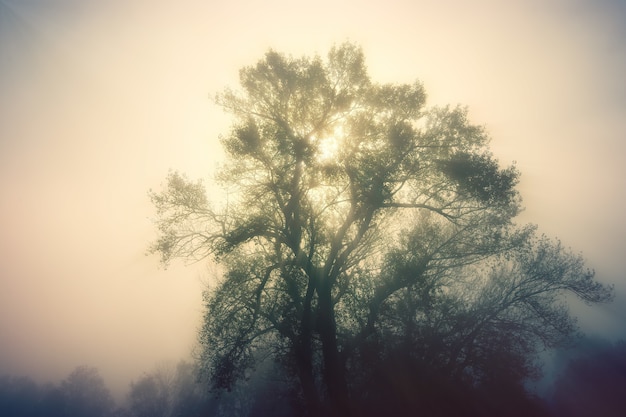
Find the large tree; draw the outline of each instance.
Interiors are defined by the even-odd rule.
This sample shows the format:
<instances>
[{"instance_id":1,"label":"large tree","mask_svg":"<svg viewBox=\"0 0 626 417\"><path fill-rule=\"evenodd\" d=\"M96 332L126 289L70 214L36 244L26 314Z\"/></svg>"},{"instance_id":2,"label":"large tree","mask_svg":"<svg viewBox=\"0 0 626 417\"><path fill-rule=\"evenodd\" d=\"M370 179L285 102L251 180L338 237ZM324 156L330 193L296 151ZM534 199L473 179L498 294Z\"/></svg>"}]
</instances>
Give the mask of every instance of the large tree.
<instances>
[{"instance_id":1,"label":"large tree","mask_svg":"<svg viewBox=\"0 0 626 417\"><path fill-rule=\"evenodd\" d=\"M241 90L224 90L216 102L235 117L232 130L221 139L229 158L217 178L228 193L228 201L209 203L202 182L190 182L182 175L172 172L163 191L150 193L158 214L159 237L152 247L166 265L173 257L200 259L211 256L224 267L222 277L207 293L205 321L200 336L203 349L201 365L215 388L229 388L260 360L271 355L295 375L306 409L312 414L332 412L348 416L373 377L366 364L383 364L399 352L448 377L486 383L505 372L514 380L533 374L532 357L538 346L559 344L576 329L563 302L563 293L569 291L589 302L607 301L612 290L596 282L579 257L546 238L536 238L533 226L519 227L512 222L520 209L520 197L515 189L519 174L515 167L501 168L488 149L488 136L482 127L471 124L463 107L425 107L426 95L421 84L376 84L369 79L361 49L348 43L332 48L326 58L294 58L270 50L258 63L240 71Z\"/></svg>"}]
</instances>

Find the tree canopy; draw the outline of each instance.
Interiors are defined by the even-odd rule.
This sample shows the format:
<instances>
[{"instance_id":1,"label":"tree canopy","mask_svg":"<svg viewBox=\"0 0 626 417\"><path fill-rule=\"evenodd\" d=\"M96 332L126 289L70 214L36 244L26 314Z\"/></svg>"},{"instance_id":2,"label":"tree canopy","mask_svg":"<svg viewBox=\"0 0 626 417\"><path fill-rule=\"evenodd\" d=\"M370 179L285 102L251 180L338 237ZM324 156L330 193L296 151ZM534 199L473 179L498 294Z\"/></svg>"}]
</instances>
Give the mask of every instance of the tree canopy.
<instances>
[{"instance_id":1,"label":"tree canopy","mask_svg":"<svg viewBox=\"0 0 626 417\"><path fill-rule=\"evenodd\" d=\"M590 303L609 301L613 290L597 282L580 257L553 240L536 235L535 226L518 226L513 221L522 206L516 187L520 175L515 166L502 168L488 149L489 138L484 128L471 123L464 107L427 107L423 84L378 84L369 79L361 48L349 43L332 48L325 60L317 56L296 58L270 50L257 64L240 70L241 89L219 93L215 101L235 118L232 129L220 139L229 157L216 179L229 193L227 203L209 202L204 186L176 172L170 173L165 189L150 194L157 211L158 238L151 247L166 265L173 258L201 259L209 257L223 265L223 274L206 293L206 313L200 336L202 351L199 364L214 389L226 389L247 378L258 362L272 357L292 380L306 414L350 416L383 404L384 381L401 386L395 393L399 413L425 406L429 392L419 382L428 375L436 375L443 388L456 381L472 388L507 381L516 387L537 371L534 360L538 348L560 345L577 330L563 298L569 292ZM397 358L404 358L401 367L392 365ZM408 386L412 393L399 399Z\"/></svg>"}]
</instances>

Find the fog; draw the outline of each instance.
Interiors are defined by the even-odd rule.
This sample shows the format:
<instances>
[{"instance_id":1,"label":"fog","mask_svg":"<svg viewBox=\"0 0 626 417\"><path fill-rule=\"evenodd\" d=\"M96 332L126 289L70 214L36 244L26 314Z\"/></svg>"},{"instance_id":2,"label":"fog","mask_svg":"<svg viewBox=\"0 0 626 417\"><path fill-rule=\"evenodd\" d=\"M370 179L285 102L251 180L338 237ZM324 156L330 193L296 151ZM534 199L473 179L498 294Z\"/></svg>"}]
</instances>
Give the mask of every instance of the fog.
<instances>
[{"instance_id":1,"label":"fog","mask_svg":"<svg viewBox=\"0 0 626 417\"><path fill-rule=\"evenodd\" d=\"M265 1L23 0L0 0L0 374L34 375L40 380L58 381L79 364L95 365L116 393L124 392L131 380L161 361L190 357L202 313L202 292L215 273L211 264L175 264L165 271L156 256L146 256L147 246L156 235L151 219L155 215L146 191L159 188L170 168L184 172L191 178L204 178L212 196L219 199L210 179L220 161L219 135L226 132L230 121L212 101L213 94L228 86L236 87L239 67L255 63L268 48L297 55L326 52L333 44L349 40L362 45L373 80L384 82L423 81L431 104L469 105L471 119L491 132L493 152L505 165L515 161L522 174L520 188L526 209L518 221L536 223L542 231L583 254L602 282L616 284L615 303L598 307L575 306L583 330L607 338L626 337L625 277L626 209L626 78L626 6L619 0L496 1Z\"/></svg>"}]
</instances>

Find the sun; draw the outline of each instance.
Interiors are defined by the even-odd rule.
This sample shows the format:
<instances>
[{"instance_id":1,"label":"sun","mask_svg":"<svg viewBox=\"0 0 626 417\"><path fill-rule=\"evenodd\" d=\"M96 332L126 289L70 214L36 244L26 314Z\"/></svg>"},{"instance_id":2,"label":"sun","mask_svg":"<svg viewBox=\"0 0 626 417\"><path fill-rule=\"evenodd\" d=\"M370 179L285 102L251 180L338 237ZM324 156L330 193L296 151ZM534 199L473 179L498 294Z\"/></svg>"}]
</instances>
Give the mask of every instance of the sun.
<instances>
[{"instance_id":1,"label":"sun","mask_svg":"<svg viewBox=\"0 0 626 417\"><path fill-rule=\"evenodd\" d=\"M343 136L343 126L341 125L336 126L331 135L320 138L316 140L318 149L317 158L319 162L327 163L336 158L339 152L340 146Z\"/></svg>"},{"instance_id":2,"label":"sun","mask_svg":"<svg viewBox=\"0 0 626 417\"><path fill-rule=\"evenodd\" d=\"M333 137L327 137L319 140L318 143L319 150L318 159L323 162L328 161L334 158L338 152L339 146L337 138Z\"/></svg>"}]
</instances>

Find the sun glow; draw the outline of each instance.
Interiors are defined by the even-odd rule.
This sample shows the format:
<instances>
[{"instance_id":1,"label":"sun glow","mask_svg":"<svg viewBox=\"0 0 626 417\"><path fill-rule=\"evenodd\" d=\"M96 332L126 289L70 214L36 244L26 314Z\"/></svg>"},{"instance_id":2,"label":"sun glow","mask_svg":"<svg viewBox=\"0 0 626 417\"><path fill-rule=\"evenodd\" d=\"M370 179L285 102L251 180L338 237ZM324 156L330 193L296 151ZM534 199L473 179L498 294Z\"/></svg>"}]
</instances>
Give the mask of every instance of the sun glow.
<instances>
[{"instance_id":1,"label":"sun glow","mask_svg":"<svg viewBox=\"0 0 626 417\"><path fill-rule=\"evenodd\" d=\"M340 144L342 140L343 136L343 125L339 125L334 128L332 135L327 136L323 137L316 140L318 148L318 153L317 157L318 161L323 162L328 162L336 157L339 152Z\"/></svg>"}]
</instances>

